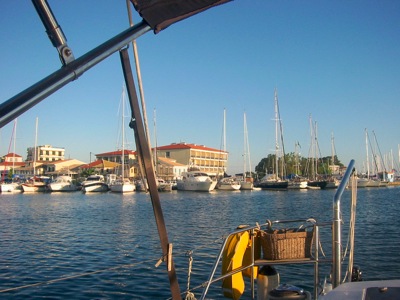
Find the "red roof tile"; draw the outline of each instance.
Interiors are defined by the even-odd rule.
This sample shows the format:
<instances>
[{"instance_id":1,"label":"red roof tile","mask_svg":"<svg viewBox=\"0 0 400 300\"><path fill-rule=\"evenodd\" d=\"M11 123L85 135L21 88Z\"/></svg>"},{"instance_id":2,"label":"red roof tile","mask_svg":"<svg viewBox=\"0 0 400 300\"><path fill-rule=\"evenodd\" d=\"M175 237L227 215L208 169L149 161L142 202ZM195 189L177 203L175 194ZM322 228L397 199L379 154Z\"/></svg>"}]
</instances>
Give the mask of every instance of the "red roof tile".
<instances>
[{"instance_id":1,"label":"red roof tile","mask_svg":"<svg viewBox=\"0 0 400 300\"><path fill-rule=\"evenodd\" d=\"M222 150L216 149L204 146L205 145L201 145L186 143L174 143L169 145L157 147L158 150L165 150L184 149L194 149L206 151L221 152L225 152Z\"/></svg>"},{"instance_id":2,"label":"red roof tile","mask_svg":"<svg viewBox=\"0 0 400 300\"><path fill-rule=\"evenodd\" d=\"M15 153L9 153L3 157L23 157Z\"/></svg>"},{"instance_id":3,"label":"red roof tile","mask_svg":"<svg viewBox=\"0 0 400 300\"><path fill-rule=\"evenodd\" d=\"M99 154L95 154L95 156L121 156L122 154L122 149L120 150L109 152L107 152ZM125 149L124 151L124 155L136 155L136 152L132 150Z\"/></svg>"}]
</instances>

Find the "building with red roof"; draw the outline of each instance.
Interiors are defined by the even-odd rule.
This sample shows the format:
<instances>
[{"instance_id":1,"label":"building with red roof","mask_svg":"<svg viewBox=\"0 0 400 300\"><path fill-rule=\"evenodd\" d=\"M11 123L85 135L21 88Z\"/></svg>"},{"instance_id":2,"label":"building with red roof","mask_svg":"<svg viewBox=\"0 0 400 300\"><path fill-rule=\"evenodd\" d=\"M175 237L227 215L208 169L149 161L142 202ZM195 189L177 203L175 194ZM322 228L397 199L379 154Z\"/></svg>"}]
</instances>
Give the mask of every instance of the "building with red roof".
<instances>
[{"instance_id":1,"label":"building with red roof","mask_svg":"<svg viewBox=\"0 0 400 300\"><path fill-rule=\"evenodd\" d=\"M202 171L207 173L211 176L216 176L219 174L223 174L226 169L227 162L228 158L228 152L218 149L207 147L203 145L199 145L190 143L180 142L182 143L173 143L169 145L157 147L157 157L163 157L173 159L178 163L185 165L189 167L197 167Z\"/></svg>"}]
</instances>

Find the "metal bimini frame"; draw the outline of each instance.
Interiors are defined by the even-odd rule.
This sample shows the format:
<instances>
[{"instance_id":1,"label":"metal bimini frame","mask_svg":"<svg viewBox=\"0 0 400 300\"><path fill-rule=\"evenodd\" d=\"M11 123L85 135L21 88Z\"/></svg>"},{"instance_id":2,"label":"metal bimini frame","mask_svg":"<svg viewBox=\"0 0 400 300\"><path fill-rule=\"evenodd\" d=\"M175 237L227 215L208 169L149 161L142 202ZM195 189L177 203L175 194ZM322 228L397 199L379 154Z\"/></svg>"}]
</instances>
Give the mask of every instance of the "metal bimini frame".
<instances>
[{"instance_id":1,"label":"metal bimini frame","mask_svg":"<svg viewBox=\"0 0 400 300\"><path fill-rule=\"evenodd\" d=\"M171 291L173 299L181 299L179 286L172 259L172 244L169 244L158 192L154 169L151 158L151 153L147 142L137 95L128 55L125 47L140 36L151 30L157 33L175 23L212 7L225 3L231 0L210 0L194 1L180 0L174 1L156 0L152 1L142 0L125 0L134 6L136 10L143 19L140 23L129 28L90 51L75 60L72 50L67 44L67 40L61 28L57 22L46 0L31 0L45 28L49 38L53 45L57 50L62 64L62 68L6 101L0 104L0 128L1 128L44 99L77 78L85 72L115 52L120 51L120 56L132 112L130 126L134 131L137 149L141 156L141 162L147 179L155 217L163 253L161 261L166 262Z\"/></svg>"},{"instance_id":2,"label":"metal bimini frame","mask_svg":"<svg viewBox=\"0 0 400 300\"><path fill-rule=\"evenodd\" d=\"M134 132L138 152L141 156L145 174L148 182L149 190L162 250L162 258L159 263L166 262L167 269L172 299L181 299L179 285L172 257L172 245L169 241L158 192L156 179L151 157L151 151L147 141L132 72L126 46L135 39L151 29L149 25L143 21L128 29L79 58L75 60L72 51L68 46L64 35L46 0L32 0L53 45L57 48L63 67L49 76L0 105L0 128L56 91L77 78L86 71L115 52L120 51L120 57L132 113L130 125Z\"/></svg>"},{"instance_id":3,"label":"metal bimini frame","mask_svg":"<svg viewBox=\"0 0 400 300\"><path fill-rule=\"evenodd\" d=\"M76 79L85 72L103 60L127 45L132 41L151 30L150 26L146 22L142 21L136 25L129 28L78 58L74 59L72 51L68 46L65 38L46 0L32 0L37 11L46 29L46 31L51 41L58 51L63 65L61 69L51 74L35 84L6 101L0 104L0 128L31 108L50 95Z\"/></svg>"}]
</instances>

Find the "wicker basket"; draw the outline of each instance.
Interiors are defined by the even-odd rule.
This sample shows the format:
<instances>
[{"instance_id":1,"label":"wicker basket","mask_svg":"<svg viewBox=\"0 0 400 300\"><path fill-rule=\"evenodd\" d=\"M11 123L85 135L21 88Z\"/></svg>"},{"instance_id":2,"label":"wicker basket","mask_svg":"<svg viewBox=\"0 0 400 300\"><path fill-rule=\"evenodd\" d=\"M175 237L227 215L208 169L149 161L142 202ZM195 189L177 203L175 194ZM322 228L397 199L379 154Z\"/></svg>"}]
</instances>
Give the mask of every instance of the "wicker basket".
<instances>
[{"instance_id":1,"label":"wicker basket","mask_svg":"<svg viewBox=\"0 0 400 300\"><path fill-rule=\"evenodd\" d=\"M260 237L263 254L263 259L274 260L294 259L311 258L311 247L313 239L313 230L308 230L304 229L286 229L276 230L260 231Z\"/></svg>"}]
</instances>

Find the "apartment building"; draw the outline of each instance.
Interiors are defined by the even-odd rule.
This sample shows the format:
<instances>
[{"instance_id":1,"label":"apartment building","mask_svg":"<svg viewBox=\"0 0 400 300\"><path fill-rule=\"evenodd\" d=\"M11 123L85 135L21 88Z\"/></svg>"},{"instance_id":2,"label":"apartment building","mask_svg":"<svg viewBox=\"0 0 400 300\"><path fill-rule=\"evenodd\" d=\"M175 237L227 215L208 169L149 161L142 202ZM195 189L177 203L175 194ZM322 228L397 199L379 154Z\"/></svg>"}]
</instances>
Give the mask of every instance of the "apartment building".
<instances>
[{"instance_id":1,"label":"apartment building","mask_svg":"<svg viewBox=\"0 0 400 300\"><path fill-rule=\"evenodd\" d=\"M57 147L53 147L50 145L43 145L41 146L33 147L29 147L27 150L27 157L26 161L35 161L33 160L44 162L62 160L64 160L65 153L65 149L63 148ZM35 153L36 155L36 159L34 159Z\"/></svg>"},{"instance_id":2,"label":"apartment building","mask_svg":"<svg viewBox=\"0 0 400 300\"><path fill-rule=\"evenodd\" d=\"M173 143L169 145L157 147L157 157L163 157L175 160L178 163L189 166L187 168L193 167L197 167L204 172L208 173L211 176L216 176L223 173L226 169L227 162L228 158L228 152L221 150L208 147L201 145L194 144L182 142L183 143Z\"/></svg>"}]
</instances>

